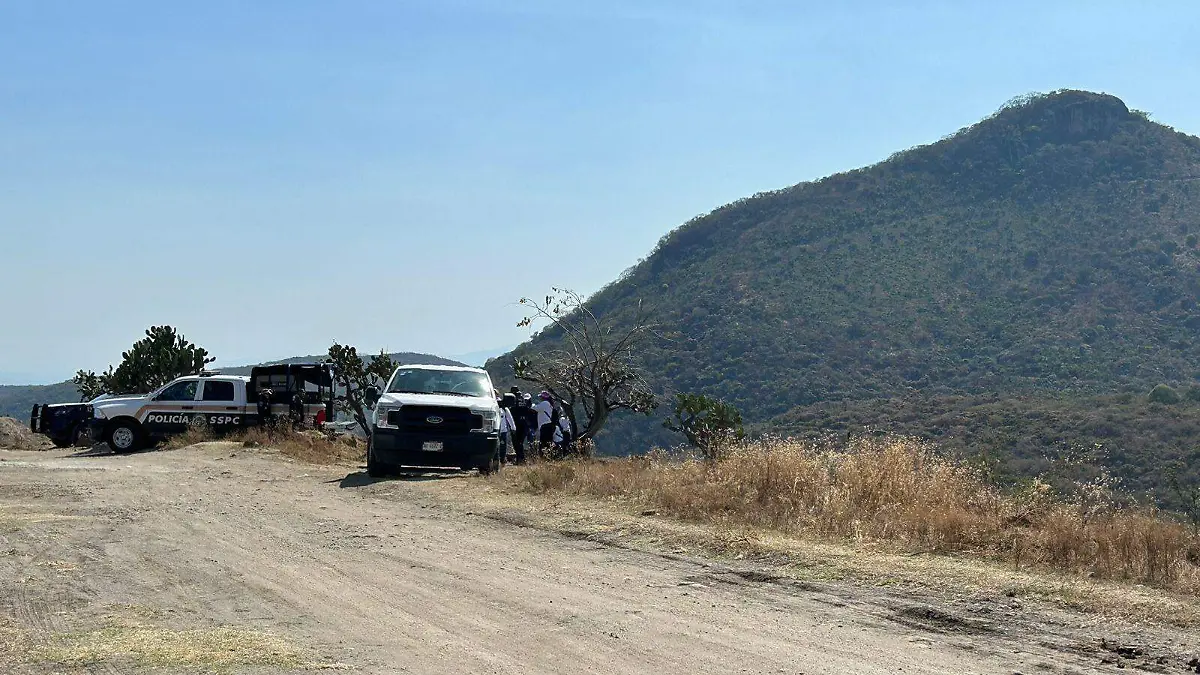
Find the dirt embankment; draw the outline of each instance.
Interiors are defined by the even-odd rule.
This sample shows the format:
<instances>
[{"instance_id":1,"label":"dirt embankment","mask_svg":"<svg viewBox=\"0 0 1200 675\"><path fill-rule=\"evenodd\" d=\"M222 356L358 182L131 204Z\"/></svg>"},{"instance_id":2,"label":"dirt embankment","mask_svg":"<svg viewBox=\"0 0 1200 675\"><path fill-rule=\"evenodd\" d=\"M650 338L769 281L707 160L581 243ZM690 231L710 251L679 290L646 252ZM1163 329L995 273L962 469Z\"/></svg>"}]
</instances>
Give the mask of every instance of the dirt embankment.
<instances>
[{"instance_id":1,"label":"dirt embankment","mask_svg":"<svg viewBox=\"0 0 1200 675\"><path fill-rule=\"evenodd\" d=\"M31 432L28 424L9 417L0 417L0 448L5 448L17 450L46 450L54 447L52 443L44 436Z\"/></svg>"},{"instance_id":2,"label":"dirt embankment","mask_svg":"<svg viewBox=\"0 0 1200 675\"><path fill-rule=\"evenodd\" d=\"M583 526L584 514L573 509L574 527L537 514L561 509L547 500L522 504L491 481L457 474L425 474L375 482L355 466L312 466L239 444L209 443L180 450L114 456L98 451L0 452L0 673L269 673L338 670L366 673L1054 673L1117 672L1117 666L1183 673L1199 639L1187 629L1155 627L1026 604L1026 599L950 588L945 597L830 578L799 579L778 574L766 560L713 559L646 536L632 540L628 523Z\"/></svg>"}]
</instances>

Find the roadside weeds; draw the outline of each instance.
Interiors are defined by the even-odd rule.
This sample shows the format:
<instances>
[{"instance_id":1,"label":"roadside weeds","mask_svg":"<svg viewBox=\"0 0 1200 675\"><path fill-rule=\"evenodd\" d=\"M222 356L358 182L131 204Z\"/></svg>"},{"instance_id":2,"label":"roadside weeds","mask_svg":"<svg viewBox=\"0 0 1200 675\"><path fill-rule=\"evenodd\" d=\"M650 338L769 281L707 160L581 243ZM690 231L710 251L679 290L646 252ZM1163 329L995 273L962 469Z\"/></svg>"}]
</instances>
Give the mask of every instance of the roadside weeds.
<instances>
[{"instance_id":1,"label":"roadside weeds","mask_svg":"<svg viewBox=\"0 0 1200 675\"><path fill-rule=\"evenodd\" d=\"M1194 532L1161 514L1056 500L1044 491L1012 496L1001 493L969 470L932 454L927 446L903 439L866 440L840 456L803 443L741 448L715 463L656 455L623 459L581 460L510 467L488 481L490 500L520 510L520 518L541 526L664 551L686 551L763 564L792 579L847 580L879 586L916 586L935 591L951 588L1007 597L1020 597L1137 621L1166 622L1183 627L1200 626L1200 542Z\"/></svg>"},{"instance_id":2,"label":"roadside weeds","mask_svg":"<svg viewBox=\"0 0 1200 675\"><path fill-rule=\"evenodd\" d=\"M841 453L811 443L795 441L743 445L714 461L674 458L661 454L623 459L540 463L517 469L514 487L533 493L562 493L628 500L688 521L735 527L747 526L810 539L880 546L901 553L925 552L964 555L1008 563L1017 569L1047 570L1089 578L1139 582L1196 595L1200 593L1200 534L1154 510L1121 508L1111 501L1066 500L1053 495L1047 485L1036 482L1021 494L1006 494L983 480L974 470L935 454L928 445L908 439L861 439Z\"/></svg>"},{"instance_id":3,"label":"roadside weeds","mask_svg":"<svg viewBox=\"0 0 1200 675\"><path fill-rule=\"evenodd\" d=\"M1105 619L1172 625L1184 629L1200 629L1200 598L1144 585L1077 577L1043 570L1018 570L993 560L925 551L901 552L876 544L814 540L755 527L686 522L631 500L562 494L532 494L521 490L519 472L510 467L495 477L436 485L437 489L452 491L455 501L487 509L479 514L519 526L547 530L567 536L660 555L713 559L760 580L782 579L803 582L838 582L958 600L969 597L1008 603L1040 603L1050 607L1087 612Z\"/></svg>"},{"instance_id":4,"label":"roadside weeds","mask_svg":"<svg viewBox=\"0 0 1200 675\"><path fill-rule=\"evenodd\" d=\"M263 447L275 449L281 454L296 460L312 464L325 465L357 461L362 461L365 455L365 444L351 436L334 436L315 430L298 430L285 423L253 427L229 434L216 434L207 426L192 427L184 433L171 438L161 447L168 450L176 450L208 442L219 441L239 443L246 447Z\"/></svg>"}]
</instances>

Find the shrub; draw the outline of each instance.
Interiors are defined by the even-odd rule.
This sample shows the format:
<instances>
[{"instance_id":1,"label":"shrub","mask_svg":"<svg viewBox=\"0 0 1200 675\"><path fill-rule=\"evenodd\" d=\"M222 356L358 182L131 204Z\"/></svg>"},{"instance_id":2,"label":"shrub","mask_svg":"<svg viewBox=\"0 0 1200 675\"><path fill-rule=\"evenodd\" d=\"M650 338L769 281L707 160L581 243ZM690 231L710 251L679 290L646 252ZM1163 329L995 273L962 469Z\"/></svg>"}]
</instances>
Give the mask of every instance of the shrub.
<instances>
[{"instance_id":1,"label":"shrub","mask_svg":"<svg viewBox=\"0 0 1200 675\"><path fill-rule=\"evenodd\" d=\"M1180 403L1182 399L1178 392L1171 387L1165 384L1158 384L1150 392L1148 396L1149 401L1153 403L1172 404Z\"/></svg>"}]
</instances>

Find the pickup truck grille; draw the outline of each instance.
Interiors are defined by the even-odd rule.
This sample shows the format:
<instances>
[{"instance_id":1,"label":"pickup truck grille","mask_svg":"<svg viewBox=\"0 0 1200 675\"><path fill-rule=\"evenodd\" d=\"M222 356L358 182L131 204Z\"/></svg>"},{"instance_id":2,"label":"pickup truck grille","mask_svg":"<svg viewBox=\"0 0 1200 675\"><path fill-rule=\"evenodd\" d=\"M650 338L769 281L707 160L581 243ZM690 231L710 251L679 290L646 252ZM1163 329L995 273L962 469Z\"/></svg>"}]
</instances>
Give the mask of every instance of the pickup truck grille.
<instances>
[{"instance_id":1,"label":"pickup truck grille","mask_svg":"<svg viewBox=\"0 0 1200 675\"><path fill-rule=\"evenodd\" d=\"M417 432L433 435L455 435L464 434L483 427L482 415L474 414L468 409L462 408L435 406L405 406L398 410L393 410L388 413L388 423L402 431Z\"/></svg>"}]
</instances>

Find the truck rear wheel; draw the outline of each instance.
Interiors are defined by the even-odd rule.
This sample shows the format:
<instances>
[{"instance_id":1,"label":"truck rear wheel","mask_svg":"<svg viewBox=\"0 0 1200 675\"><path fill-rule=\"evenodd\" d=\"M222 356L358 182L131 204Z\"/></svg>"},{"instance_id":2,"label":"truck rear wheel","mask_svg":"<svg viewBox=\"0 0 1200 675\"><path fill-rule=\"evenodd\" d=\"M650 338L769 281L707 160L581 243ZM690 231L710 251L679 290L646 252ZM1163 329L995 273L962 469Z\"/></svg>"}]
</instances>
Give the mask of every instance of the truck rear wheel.
<instances>
[{"instance_id":1,"label":"truck rear wheel","mask_svg":"<svg viewBox=\"0 0 1200 675\"><path fill-rule=\"evenodd\" d=\"M136 451L142 444L142 436L141 431L135 423L127 421L116 421L109 429L107 435L107 442L112 452L118 454Z\"/></svg>"}]
</instances>

